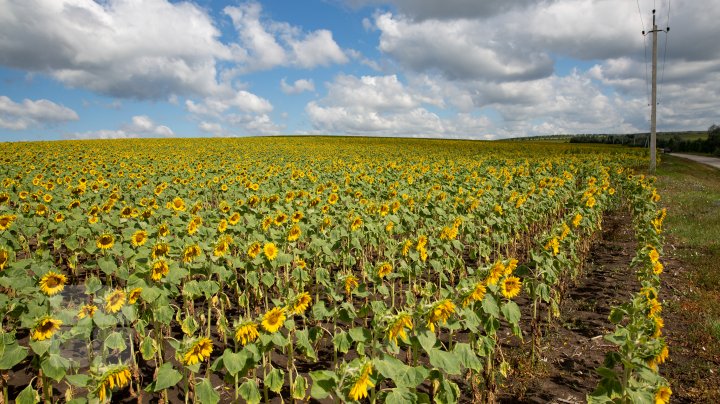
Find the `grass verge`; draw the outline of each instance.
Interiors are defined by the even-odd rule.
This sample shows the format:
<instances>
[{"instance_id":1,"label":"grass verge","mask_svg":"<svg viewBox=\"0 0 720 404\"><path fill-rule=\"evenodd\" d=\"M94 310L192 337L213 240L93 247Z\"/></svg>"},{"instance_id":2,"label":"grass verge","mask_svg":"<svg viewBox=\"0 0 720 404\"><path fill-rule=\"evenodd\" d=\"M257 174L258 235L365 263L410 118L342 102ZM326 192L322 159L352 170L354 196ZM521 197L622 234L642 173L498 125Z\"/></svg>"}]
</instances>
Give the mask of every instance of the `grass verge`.
<instances>
[{"instance_id":1,"label":"grass verge","mask_svg":"<svg viewBox=\"0 0 720 404\"><path fill-rule=\"evenodd\" d=\"M671 351L671 358L664 371L673 385L673 397L682 402L720 402L720 392L717 387L720 381L720 170L683 159L665 155L657 171L657 188L662 197L661 205L667 208L668 212L664 227L668 230L664 255L667 260L667 286L662 292L666 299L664 318L666 322L666 335Z\"/></svg>"}]
</instances>

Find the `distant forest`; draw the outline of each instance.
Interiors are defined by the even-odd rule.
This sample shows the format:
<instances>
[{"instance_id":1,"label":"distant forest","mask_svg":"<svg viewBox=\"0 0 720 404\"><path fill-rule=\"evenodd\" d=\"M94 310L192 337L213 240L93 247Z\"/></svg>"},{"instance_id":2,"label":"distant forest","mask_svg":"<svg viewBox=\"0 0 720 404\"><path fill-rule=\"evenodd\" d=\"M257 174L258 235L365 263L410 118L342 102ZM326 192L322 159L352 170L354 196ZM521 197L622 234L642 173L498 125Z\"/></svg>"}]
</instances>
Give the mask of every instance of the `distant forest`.
<instances>
[{"instance_id":1,"label":"distant forest","mask_svg":"<svg viewBox=\"0 0 720 404\"><path fill-rule=\"evenodd\" d=\"M705 153L720 156L720 126L716 125L712 125L706 132L702 131L684 132L665 132L657 134L656 143L657 147L670 152L686 152ZM575 135L569 136L569 143L591 143L614 144L624 145L632 147L648 147L650 134L648 133L638 133L634 134L595 134Z\"/></svg>"}]
</instances>

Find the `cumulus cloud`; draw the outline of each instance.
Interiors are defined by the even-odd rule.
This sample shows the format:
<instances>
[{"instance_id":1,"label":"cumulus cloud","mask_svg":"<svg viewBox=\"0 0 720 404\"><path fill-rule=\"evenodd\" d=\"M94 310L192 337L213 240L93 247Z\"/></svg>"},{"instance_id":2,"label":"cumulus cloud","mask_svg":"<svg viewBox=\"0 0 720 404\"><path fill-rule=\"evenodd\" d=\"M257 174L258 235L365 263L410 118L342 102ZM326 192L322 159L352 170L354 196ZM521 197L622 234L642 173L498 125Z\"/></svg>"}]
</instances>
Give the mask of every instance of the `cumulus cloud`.
<instances>
[{"instance_id":1,"label":"cumulus cloud","mask_svg":"<svg viewBox=\"0 0 720 404\"><path fill-rule=\"evenodd\" d=\"M118 129L113 130L107 129L69 134L65 136L70 139L108 139L131 138L164 137L174 137L173 131L168 127L164 125L157 125L152 119L145 115L133 116L130 123L124 124Z\"/></svg>"},{"instance_id":2,"label":"cumulus cloud","mask_svg":"<svg viewBox=\"0 0 720 404\"><path fill-rule=\"evenodd\" d=\"M239 46L243 49L242 53L236 55L236 59L244 65L241 70L248 71L264 70L279 66L293 66L303 68L310 68L348 62L348 58L340 47L334 40L331 32L323 29L305 33L298 27L285 23L268 20L262 20L262 6L256 2L250 2L235 6L229 6L224 9L224 13L231 18L240 40Z\"/></svg>"},{"instance_id":3,"label":"cumulus cloud","mask_svg":"<svg viewBox=\"0 0 720 404\"><path fill-rule=\"evenodd\" d=\"M298 94L307 91L315 91L314 83L312 79L300 79L296 80L293 84L288 84L285 78L283 78L280 83L282 92L289 95L292 94Z\"/></svg>"},{"instance_id":4,"label":"cumulus cloud","mask_svg":"<svg viewBox=\"0 0 720 404\"><path fill-rule=\"evenodd\" d=\"M25 99L21 102L15 102L7 96L0 96L0 128L12 130L23 130L33 128L40 128L49 125L70 121L76 121L79 119L78 115L74 110L45 99L41 99L34 101L29 99Z\"/></svg>"},{"instance_id":5,"label":"cumulus cloud","mask_svg":"<svg viewBox=\"0 0 720 404\"><path fill-rule=\"evenodd\" d=\"M216 29L210 17L199 7L187 2L173 4L165 0L130 1L116 0L97 2L86 0L30 0L18 2L3 2L0 10L0 64L16 68L47 73L68 86L86 88L106 95L143 99L164 99L172 94L189 95L206 95L215 93L220 85L216 80L216 59L228 59L233 55L232 49L219 41L220 32Z\"/></svg>"}]
</instances>

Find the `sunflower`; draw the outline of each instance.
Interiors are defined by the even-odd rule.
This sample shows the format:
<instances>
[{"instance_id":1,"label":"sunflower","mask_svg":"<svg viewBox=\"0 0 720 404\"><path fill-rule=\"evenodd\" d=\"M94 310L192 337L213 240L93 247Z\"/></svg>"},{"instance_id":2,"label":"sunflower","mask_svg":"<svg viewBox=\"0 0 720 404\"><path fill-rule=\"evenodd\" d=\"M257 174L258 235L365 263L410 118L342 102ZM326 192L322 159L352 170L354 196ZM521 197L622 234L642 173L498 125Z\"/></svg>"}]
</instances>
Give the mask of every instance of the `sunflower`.
<instances>
[{"instance_id":1,"label":"sunflower","mask_svg":"<svg viewBox=\"0 0 720 404\"><path fill-rule=\"evenodd\" d=\"M9 195L7 193L4 193L0 194L0 205L2 204L6 204L10 199Z\"/></svg>"},{"instance_id":2,"label":"sunflower","mask_svg":"<svg viewBox=\"0 0 720 404\"><path fill-rule=\"evenodd\" d=\"M165 243L159 243L155 245L154 244L152 251L151 256L153 260L157 259L161 257L165 257L169 256L170 248L169 244Z\"/></svg>"},{"instance_id":3,"label":"sunflower","mask_svg":"<svg viewBox=\"0 0 720 404\"><path fill-rule=\"evenodd\" d=\"M42 292L49 296L52 296L60 292L64 289L65 284L67 280L66 276L62 274L51 271L42 276L40 283L40 288Z\"/></svg>"},{"instance_id":4,"label":"sunflower","mask_svg":"<svg viewBox=\"0 0 720 404\"><path fill-rule=\"evenodd\" d=\"M648 299L648 304L649 308L648 317L653 317L660 313L662 311L662 307L661 303L656 299L658 298Z\"/></svg>"},{"instance_id":5,"label":"sunflower","mask_svg":"<svg viewBox=\"0 0 720 404\"><path fill-rule=\"evenodd\" d=\"M131 217L133 212L133 208L130 206L126 206L121 210L120 214L121 218L129 218Z\"/></svg>"},{"instance_id":6,"label":"sunflower","mask_svg":"<svg viewBox=\"0 0 720 404\"><path fill-rule=\"evenodd\" d=\"M278 253L278 249L275 245L274 243L271 242L267 243L263 246L263 251L268 260L272 261L277 257Z\"/></svg>"},{"instance_id":7,"label":"sunflower","mask_svg":"<svg viewBox=\"0 0 720 404\"><path fill-rule=\"evenodd\" d=\"M311 296L307 292L303 292L296 297L293 304L292 312L296 314L301 314L305 312L309 306L312 301Z\"/></svg>"},{"instance_id":8,"label":"sunflower","mask_svg":"<svg viewBox=\"0 0 720 404\"><path fill-rule=\"evenodd\" d=\"M521 282L519 278L514 276L505 277L500 286L501 288L501 292L503 296L509 299L513 298L519 294L521 290Z\"/></svg>"},{"instance_id":9,"label":"sunflower","mask_svg":"<svg viewBox=\"0 0 720 404\"><path fill-rule=\"evenodd\" d=\"M456 308L454 304L448 299L444 299L434 305L430 311L428 316L427 325L430 330L434 332L435 328L435 323L442 321L443 324L445 324L450 316L454 313Z\"/></svg>"},{"instance_id":10,"label":"sunflower","mask_svg":"<svg viewBox=\"0 0 720 404\"><path fill-rule=\"evenodd\" d=\"M279 226L283 224L287 219L288 218L286 214L281 212L279 213L278 213L274 219L274 224L277 226Z\"/></svg>"},{"instance_id":11,"label":"sunflower","mask_svg":"<svg viewBox=\"0 0 720 404\"><path fill-rule=\"evenodd\" d=\"M43 204L38 204L36 208L35 214L39 216L45 216L48 212L48 208Z\"/></svg>"},{"instance_id":12,"label":"sunflower","mask_svg":"<svg viewBox=\"0 0 720 404\"><path fill-rule=\"evenodd\" d=\"M186 210L186 206L185 203L182 198L178 197L176 197L172 200L171 204L171 208L175 211L177 212Z\"/></svg>"},{"instance_id":13,"label":"sunflower","mask_svg":"<svg viewBox=\"0 0 720 404\"><path fill-rule=\"evenodd\" d=\"M229 243L227 239L222 237L216 242L216 243L215 247L213 251L213 256L217 257L221 257L223 256L228 252L229 248Z\"/></svg>"},{"instance_id":14,"label":"sunflower","mask_svg":"<svg viewBox=\"0 0 720 404\"><path fill-rule=\"evenodd\" d=\"M333 205L337 202L339 198L337 194L335 193L331 193L328 198L327 202L332 205Z\"/></svg>"},{"instance_id":15,"label":"sunflower","mask_svg":"<svg viewBox=\"0 0 720 404\"><path fill-rule=\"evenodd\" d=\"M200 226L202 225L203 221L201 217L199 216L194 216L192 220L188 223L187 230L188 234L191 235L197 232Z\"/></svg>"},{"instance_id":16,"label":"sunflower","mask_svg":"<svg viewBox=\"0 0 720 404\"><path fill-rule=\"evenodd\" d=\"M254 242L248 247L247 252L248 256L252 258L253 259L261 252L262 248L262 247L259 242Z\"/></svg>"},{"instance_id":17,"label":"sunflower","mask_svg":"<svg viewBox=\"0 0 720 404\"><path fill-rule=\"evenodd\" d=\"M143 289L138 287L133 289L129 292L127 296L128 304L135 304L140 296Z\"/></svg>"},{"instance_id":18,"label":"sunflower","mask_svg":"<svg viewBox=\"0 0 720 404\"><path fill-rule=\"evenodd\" d=\"M567 224L563 222L562 225L563 230L559 239L559 241L563 241L570 233L571 229L570 228Z\"/></svg>"},{"instance_id":19,"label":"sunflower","mask_svg":"<svg viewBox=\"0 0 720 404\"><path fill-rule=\"evenodd\" d=\"M463 300L462 305L466 307L473 302L478 301L483 301L486 291L486 285L482 282L477 282L474 288L467 295Z\"/></svg>"},{"instance_id":20,"label":"sunflower","mask_svg":"<svg viewBox=\"0 0 720 404\"><path fill-rule=\"evenodd\" d=\"M655 404L665 404L669 403L672 392L671 388L667 386L660 386L656 392L655 395Z\"/></svg>"},{"instance_id":21,"label":"sunflower","mask_svg":"<svg viewBox=\"0 0 720 404\"><path fill-rule=\"evenodd\" d=\"M242 324L239 326L235 334L236 341L240 342L243 346L256 340L259 336L256 323L251 321Z\"/></svg>"},{"instance_id":22,"label":"sunflower","mask_svg":"<svg viewBox=\"0 0 720 404\"><path fill-rule=\"evenodd\" d=\"M169 271L169 264L162 258L157 260L152 264L151 271L151 279L155 281L159 281L163 277L168 275Z\"/></svg>"},{"instance_id":23,"label":"sunflower","mask_svg":"<svg viewBox=\"0 0 720 404\"><path fill-rule=\"evenodd\" d=\"M213 346L212 341L208 338L200 338L200 339L193 343L183 356L183 364L190 366L199 363L209 358L213 350Z\"/></svg>"},{"instance_id":24,"label":"sunflower","mask_svg":"<svg viewBox=\"0 0 720 404\"><path fill-rule=\"evenodd\" d=\"M654 316L653 318L652 316L653 322L653 338L659 338L662 333L662 328L664 327L664 323L663 319L659 316Z\"/></svg>"},{"instance_id":25,"label":"sunflower","mask_svg":"<svg viewBox=\"0 0 720 404\"><path fill-rule=\"evenodd\" d=\"M594 207L594 206L596 203L596 201L594 197L593 196L589 196L586 202L586 206L590 208Z\"/></svg>"},{"instance_id":26,"label":"sunflower","mask_svg":"<svg viewBox=\"0 0 720 404\"><path fill-rule=\"evenodd\" d=\"M120 389L128 385L131 379L131 373L129 369L126 365L119 365L112 368L104 373L101 378L96 391L97 396L100 402L104 402L108 397L108 392L110 392L116 387Z\"/></svg>"},{"instance_id":27,"label":"sunflower","mask_svg":"<svg viewBox=\"0 0 720 404\"><path fill-rule=\"evenodd\" d=\"M556 256L559 252L559 241L557 237L554 237L548 241L544 247L545 250L552 251L553 256Z\"/></svg>"},{"instance_id":28,"label":"sunflower","mask_svg":"<svg viewBox=\"0 0 720 404\"><path fill-rule=\"evenodd\" d=\"M273 218L271 217L266 217L262 220L261 225L262 229L264 230L268 230L270 226L271 226L273 222Z\"/></svg>"},{"instance_id":29,"label":"sunflower","mask_svg":"<svg viewBox=\"0 0 720 404\"><path fill-rule=\"evenodd\" d=\"M0 231L4 231L8 229L12 224L15 221L16 217L15 215L3 214L5 215L0 215Z\"/></svg>"},{"instance_id":30,"label":"sunflower","mask_svg":"<svg viewBox=\"0 0 720 404\"><path fill-rule=\"evenodd\" d=\"M10 257L10 253L5 249L1 247L0 248L0 271L4 270L9 261Z\"/></svg>"},{"instance_id":31,"label":"sunflower","mask_svg":"<svg viewBox=\"0 0 720 404\"><path fill-rule=\"evenodd\" d=\"M405 338L406 334L406 330L412 330L413 326L412 317L407 313L400 313L394 319L389 326L387 331L388 339L396 344L398 338Z\"/></svg>"},{"instance_id":32,"label":"sunflower","mask_svg":"<svg viewBox=\"0 0 720 404\"><path fill-rule=\"evenodd\" d=\"M294 212L291 218L291 219L293 223L297 223L301 220L303 219L304 215L301 211L298 211Z\"/></svg>"},{"instance_id":33,"label":"sunflower","mask_svg":"<svg viewBox=\"0 0 720 404\"><path fill-rule=\"evenodd\" d=\"M376 385L370 380L370 376L372 373L372 362L367 362L361 369L360 374L352 386L349 393L348 397L353 401L357 401L368 396L368 389L372 388Z\"/></svg>"},{"instance_id":34,"label":"sunflower","mask_svg":"<svg viewBox=\"0 0 720 404\"><path fill-rule=\"evenodd\" d=\"M286 319L285 308L275 307L264 315L261 323L263 328L268 332L272 333L276 332L281 328L283 324Z\"/></svg>"},{"instance_id":35,"label":"sunflower","mask_svg":"<svg viewBox=\"0 0 720 404\"><path fill-rule=\"evenodd\" d=\"M86 317L88 317L92 318L97 310L97 306L93 305L85 304L87 305L83 305L77 315L78 319L82 319Z\"/></svg>"},{"instance_id":36,"label":"sunflower","mask_svg":"<svg viewBox=\"0 0 720 404\"><path fill-rule=\"evenodd\" d=\"M385 262L379 266L377 271L378 277L383 278L392 272L393 269L391 264L387 262Z\"/></svg>"},{"instance_id":37,"label":"sunflower","mask_svg":"<svg viewBox=\"0 0 720 404\"><path fill-rule=\"evenodd\" d=\"M504 264L500 261L496 261L490 269L487 276L486 283L490 285L498 284L497 283L505 272L505 268Z\"/></svg>"},{"instance_id":38,"label":"sunflower","mask_svg":"<svg viewBox=\"0 0 720 404\"><path fill-rule=\"evenodd\" d=\"M98 216L93 215L88 217L88 223L91 224L95 224L99 221Z\"/></svg>"},{"instance_id":39,"label":"sunflower","mask_svg":"<svg viewBox=\"0 0 720 404\"><path fill-rule=\"evenodd\" d=\"M60 329L60 327L63 323L61 320L53 318L49 316L45 316L36 322L36 323L31 336L31 339L35 341L42 341L51 338L54 333Z\"/></svg>"},{"instance_id":40,"label":"sunflower","mask_svg":"<svg viewBox=\"0 0 720 404\"><path fill-rule=\"evenodd\" d=\"M228 223L232 226L235 226L239 221L241 217L239 213L235 212L227 219Z\"/></svg>"},{"instance_id":41,"label":"sunflower","mask_svg":"<svg viewBox=\"0 0 720 404\"><path fill-rule=\"evenodd\" d=\"M221 219L218 224L217 230L219 231L217 232L224 233L227 229L228 224L227 220L223 219Z\"/></svg>"},{"instance_id":42,"label":"sunflower","mask_svg":"<svg viewBox=\"0 0 720 404\"><path fill-rule=\"evenodd\" d=\"M403 256L407 256L413 244L413 241L411 240L406 240L403 246L402 253Z\"/></svg>"},{"instance_id":43,"label":"sunflower","mask_svg":"<svg viewBox=\"0 0 720 404\"><path fill-rule=\"evenodd\" d=\"M162 223L158 228L158 235L162 237L166 237L170 234L169 227L167 223Z\"/></svg>"},{"instance_id":44,"label":"sunflower","mask_svg":"<svg viewBox=\"0 0 720 404\"><path fill-rule=\"evenodd\" d=\"M292 225L294 226L290 229L287 239L290 243L291 242L298 240L302 233L301 228L297 225Z\"/></svg>"},{"instance_id":45,"label":"sunflower","mask_svg":"<svg viewBox=\"0 0 720 404\"><path fill-rule=\"evenodd\" d=\"M392 233L394 228L395 223L392 221L390 221L386 224L385 229L387 233Z\"/></svg>"},{"instance_id":46,"label":"sunflower","mask_svg":"<svg viewBox=\"0 0 720 404\"><path fill-rule=\"evenodd\" d=\"M359 229L363 224L363 223L362 219L358 216L356 216L351 223L350 227L351 231L355 231Z\"/></svg>"},{"instance_id":47,"label":"sunflower","mask_svg":"<svg viewBox=\"0 0 720 404\"><path fill-rule=\"evenodd\" d=\"M511 258L505 268L503 275L507 276L511 275L513 271L517 268L518 260L514 258Z\"/></svg>"},{"instance_id":48,"label":"sunflower","mask_svg":"<svg viewBox=\"0 0 720 404\"><path fill-rule=\"evenodd\" d=\"M656 261L653 265L653 271L655 275L660 275L663 271L664 267L662 263L660 261Z\"/></svg>"},{"instance_id":49,"label":"sunflower","mask_svg":"<svg viewBox=\"0 0 720 404\"><path fill-rule=\"evenodd\" d=\"M183 262L188 263L192 262L195 258L199 258L202 253L202 251L200 248L197 244L193 244L186 247L183 252Z\"/></svg>"},{"instance_id":50,"label":"sunflower","mask_svg":"<svg viewBox=\"0 0 720 404\"><path fill-rule=\"evenodd\" d=\"M648 256L652 264L653 263L659 262L658 261L660 257L658 252L655 248L651 248L650 253L649 251Z\"/></svg>"},{"instance_id":51,"label":"sunflower","mask_svg":"<svg viewBox=\"0 0 720 404\"><path fill-rule=\"evenodd\" d=\"M102 250L106 250L112 248L114 244L114 236L108 233L102 233L104 234L100 235L96 242L97 249L98 248Z\"/></svg>"},{"instance_id":52,"label":"sunflower","mask_svg":"<svg viewBox=\"0 0 720 404\"><path fill-rule=\"evenodd\" d=\"M134 247L138 247L143 245L147 242L148 238L147 232L144 230L137 230L131 237L131 243Z\"/></svg>"},{"instance_id":53,"label":"sunflower","mask_svg":"<svg viewBox=\"0 0 720 404\"><path fill-rule=\"evenodd\" d=\"M427 245L428 241L428 240L427 236L423 235L421 235L418 237L418 241L416 247L416 251L421 252L419 251L424 250Z\"/></svg>"},{"instance_id":54,"label":"sunflower","mask_svg":"<svg viewBox=\"0 0 720 404\"><path fill-rule=\"evenodd\" d=\"M344 287L347 295L350 296L352 292L358 285L358 278L351 274L345 278L344 283Z\"/></svg>"},{"instance_id":55,"label":"sunflower","mask_svg":"<svg viewBox=\"0 0 720 404\"><path fill-rule=\"evenodd\" d=\"M123 290L119 289L115 289L114 291L108 294L105 298L105 311L109 313L116 313L122 308L125 303L126 299L126 294Z\"/></svg>"}]
</instances>

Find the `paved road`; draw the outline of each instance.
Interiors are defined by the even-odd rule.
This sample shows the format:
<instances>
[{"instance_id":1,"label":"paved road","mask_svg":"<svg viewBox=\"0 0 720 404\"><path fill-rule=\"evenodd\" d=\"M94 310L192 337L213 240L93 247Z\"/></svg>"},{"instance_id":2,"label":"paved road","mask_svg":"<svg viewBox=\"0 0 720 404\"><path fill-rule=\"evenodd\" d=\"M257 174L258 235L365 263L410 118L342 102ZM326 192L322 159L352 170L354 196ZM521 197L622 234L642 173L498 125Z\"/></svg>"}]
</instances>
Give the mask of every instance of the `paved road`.
<instances>
[{"instance_id":1,"label":"paved road","mask_svg":"<svg viewBox=\"0 0 720 404\"><path fill-rule=\"evenodd\" d=\"M688 159L720 169L720 158L711 157L686 154L676 153L670 153L670 155L683 158Z\"/></svg>"}]
</instances>

